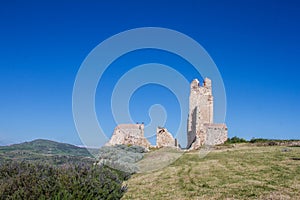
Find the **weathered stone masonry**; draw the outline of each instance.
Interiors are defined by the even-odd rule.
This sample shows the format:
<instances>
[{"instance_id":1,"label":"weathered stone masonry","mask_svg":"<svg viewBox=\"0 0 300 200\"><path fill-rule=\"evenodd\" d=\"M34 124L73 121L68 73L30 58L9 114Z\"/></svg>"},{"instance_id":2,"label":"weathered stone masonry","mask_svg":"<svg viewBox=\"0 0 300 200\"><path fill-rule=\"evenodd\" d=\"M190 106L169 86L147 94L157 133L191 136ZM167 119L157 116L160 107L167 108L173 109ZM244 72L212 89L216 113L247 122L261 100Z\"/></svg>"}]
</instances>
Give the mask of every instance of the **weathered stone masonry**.
<instances>
[{"instance_id":1,"label":"weathered stone masonry","mask_svg":"<svg viewBox=\"0 0 300 200\"><path fill-rule=\"evenodd\" d=\"M156 136L156 147L160 148L161 147L174 147L178 146L177 143L176 139L174 139L171 133L169 133L167 129L162 127L158 127L157 129Z\"/></svg>"},{"instance_id":2,"label":"weathered stone masonry","mask_svg":"<svg viewBox=\"0 0 300 200\"><path fill-rule=\"evenodd\" d=\"M115 128L112 136L110 140L106 145L111 146L118 144L127 144L141 146L148 148L151 146L149 142L144 136L144 124L120 124Z\"/></svg>"}]
</instances>

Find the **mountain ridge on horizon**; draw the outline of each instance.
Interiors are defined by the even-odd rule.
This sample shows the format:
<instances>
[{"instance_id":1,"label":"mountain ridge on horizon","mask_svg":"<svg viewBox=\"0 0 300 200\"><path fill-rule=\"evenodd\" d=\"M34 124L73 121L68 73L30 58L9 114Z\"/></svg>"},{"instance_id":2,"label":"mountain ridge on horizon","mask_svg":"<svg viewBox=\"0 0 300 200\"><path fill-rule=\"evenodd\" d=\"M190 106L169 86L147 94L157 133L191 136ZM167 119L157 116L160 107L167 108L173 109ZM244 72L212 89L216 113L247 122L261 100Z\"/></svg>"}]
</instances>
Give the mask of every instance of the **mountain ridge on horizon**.
<instances>
[{"instance_id":1,"label":"mountain ridge on horizon","mask_svg":"<svg viewBox=\"0 0 300 200\"><path fill-rule=\"evenodd\" d=\"M32 141L15 144L4 146L0 146L0 161L22 161L41 162L45 162L50 164L59 165L66 163L89 162L94 162L95 159L92 153L96 153L96 150L93 152L89 149L81 147L66 143L62 143L50 140L42 139L37 139Z\"/></svg>"}]
</instances>

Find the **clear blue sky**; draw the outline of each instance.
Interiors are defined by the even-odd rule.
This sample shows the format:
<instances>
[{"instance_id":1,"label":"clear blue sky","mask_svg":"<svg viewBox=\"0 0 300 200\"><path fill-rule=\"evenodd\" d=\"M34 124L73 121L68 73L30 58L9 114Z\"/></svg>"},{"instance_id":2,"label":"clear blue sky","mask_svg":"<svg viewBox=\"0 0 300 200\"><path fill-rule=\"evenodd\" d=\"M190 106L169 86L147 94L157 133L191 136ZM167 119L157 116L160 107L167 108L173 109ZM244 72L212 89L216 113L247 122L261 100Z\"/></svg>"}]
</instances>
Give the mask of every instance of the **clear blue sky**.
<instances>
[{"instance_id":1,"label":"clear blue sky","mask_svg":"<svg viewBox=\"0 0 300 200\"><path fill-rule=\"evenodd\" d=\"M249 139L255 137L293 139L300 139L300 132L298 126L300 119L300 6L298 1L285 0L260 1L256 0L234 1L201 1L193 0L171 1L163 0L141 1L40 1L13 1L1 1L0 8L0 144L5 144L32 140L38 138L45 138L75 144L81 144L73 122L72 109L72 90L76 74L83 60L93 48L108 37L128 29L151 26L170 28L181 32L193 38L206 49L218 67L224 81L227 97L227 115L226 120L229 130L229 136L237 136ZM142 87L134 96L132 114L135 120L148 122L148 106L154 103L165 103L165 98L141 97L140 90L160 93L159 97L174 98L166 89L153 85ZM149 57L156 58L158 62L179 65L184 62L164 52L154 51L150 52L138 52L128 55L127 60L119 60L128 67L135 62L135 55L139 63L152 61ZM171 131L177 129L178 113L172 106L176 107L176 100L169 100L165 108L172 113L167 126ZM114 126L107 110L101 113L97 113L108 135L113 131ZM194 78L191 70L182 72L190 80ZM116 68L106 73L117 74L121 71ZM105 83L108 94L112 86ZM105 102L96 106L105 106Z\"/></svg>"}]
</instances>

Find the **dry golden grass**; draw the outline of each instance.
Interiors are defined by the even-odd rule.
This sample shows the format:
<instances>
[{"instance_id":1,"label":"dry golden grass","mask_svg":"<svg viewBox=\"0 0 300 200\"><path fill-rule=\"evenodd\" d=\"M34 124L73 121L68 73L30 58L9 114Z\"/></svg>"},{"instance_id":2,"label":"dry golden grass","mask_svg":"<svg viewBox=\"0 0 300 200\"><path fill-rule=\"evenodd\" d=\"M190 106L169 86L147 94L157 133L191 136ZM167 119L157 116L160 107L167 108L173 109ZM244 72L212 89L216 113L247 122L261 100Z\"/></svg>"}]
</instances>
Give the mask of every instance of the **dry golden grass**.
<instances>
[{"instance_id":1,"label":"dry golden grass","mask_svg":"<svg viewBox=\"0 0 300 200\"><path fill-rule=\"evenodd\" d=\"M300 147L284 147L276 146L258 147L246 145L238 145L233 148L222 148L213 151L203 158L199 157L199 152L186 152L177 160L170 165L155 171L137 174L127 181L128 187L128 191L122 199L300 199L300 159ZM147 159L147 162L143 161L143 165L147 164L151 165L151 159ZM151 151L147 157L151 157Z\"/></svg>"}]
</instances>

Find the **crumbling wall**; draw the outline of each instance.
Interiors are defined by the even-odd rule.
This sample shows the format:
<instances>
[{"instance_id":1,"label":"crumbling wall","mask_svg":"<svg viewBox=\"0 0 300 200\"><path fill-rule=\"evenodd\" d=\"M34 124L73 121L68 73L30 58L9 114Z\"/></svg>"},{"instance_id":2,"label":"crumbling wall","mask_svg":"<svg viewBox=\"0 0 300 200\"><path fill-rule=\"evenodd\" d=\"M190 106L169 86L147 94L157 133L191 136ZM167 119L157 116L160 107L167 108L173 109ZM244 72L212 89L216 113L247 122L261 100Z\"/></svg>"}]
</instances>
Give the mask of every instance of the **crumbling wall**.
<instances>
[{"instance_id":1,"label":"crumbling wall","mask_svg":"<svg viewBox=\"0 0 300 200\"><path fill-rule=\"evenodd\" d=\"M158 127L156 133L156 145L158 148L163 147L176 147L177 145L175 140L172 135L167 129L162 127Z\"/></svg>"},{"instance_id":2,"label":"crumbling wall","mask_svg":"<svg viewBox=\"0 0 300 200\"><path fill-rule=\"evenodd\" d=\"M149 142L144 136L144 124L119 124L114 130L114 132L110 140L106 145L108 146L112 146L118 144L124 144L141 146L147 148L151 147Z\"/></svg>"}]
</instances>

